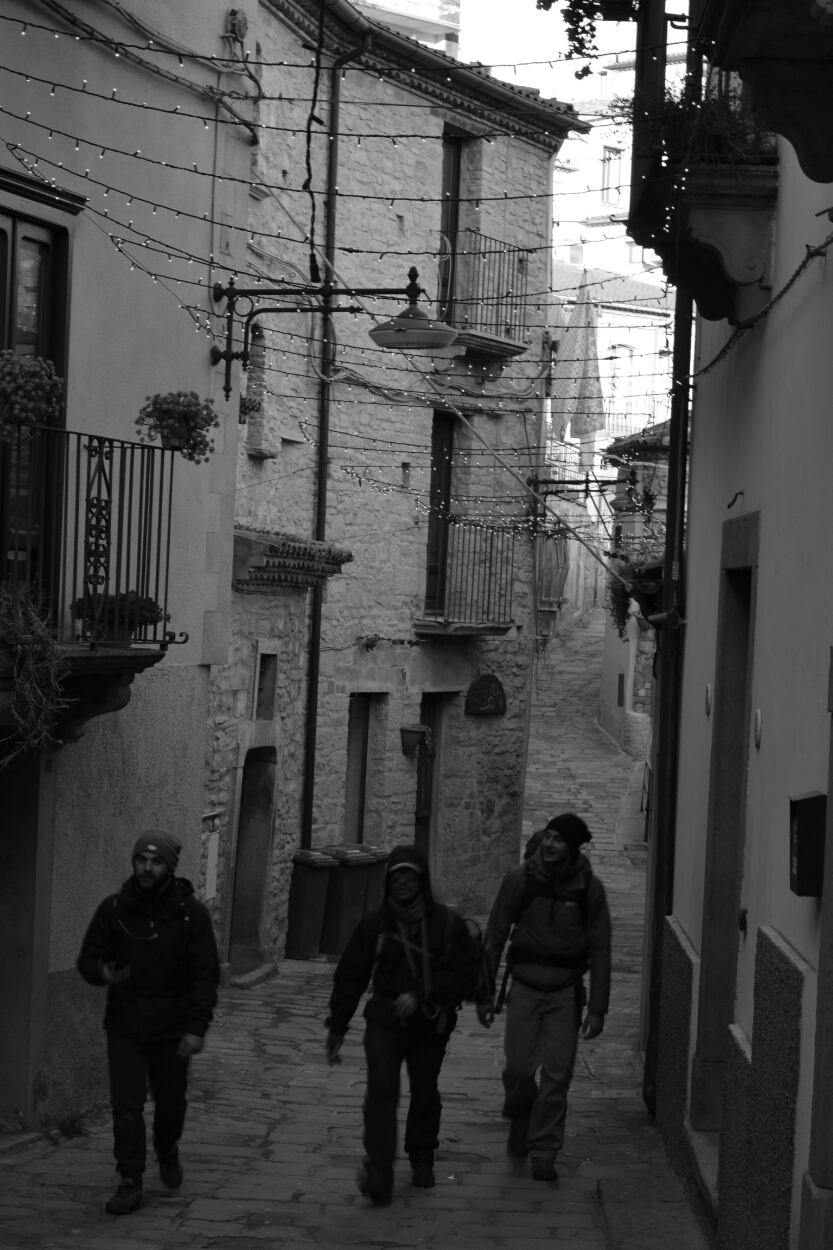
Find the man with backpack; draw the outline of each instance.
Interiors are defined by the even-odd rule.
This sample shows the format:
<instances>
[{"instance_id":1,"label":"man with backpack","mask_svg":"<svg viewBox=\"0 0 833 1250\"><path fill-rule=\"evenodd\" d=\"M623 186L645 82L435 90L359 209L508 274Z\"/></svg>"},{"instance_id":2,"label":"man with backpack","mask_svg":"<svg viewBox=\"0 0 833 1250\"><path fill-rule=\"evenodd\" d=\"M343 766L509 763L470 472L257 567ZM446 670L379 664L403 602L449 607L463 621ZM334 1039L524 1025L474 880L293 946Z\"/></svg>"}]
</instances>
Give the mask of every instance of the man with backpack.
<instances>
[{"instance_id":1,"label":"man with backpack","mask_svg":"<svg viewBox=\"0 0 833 1250\"><path fill-rule=\"evenodd\" d=\"M496 975L505 943L510 938L506 974L512 976L512 987L506 999L505 1064L502 1076L505 1092L503 1115L511 1121L506 1152L516 1160L532 1156L532 1176L537 1180L557 1182L556 1157L563 1144L567 1099L580 1029L588 1040L601 1034L609 1000L610 978L610 920L604 888L579 848L592 838L584 821L571 812L552 818L540 836L540 843L522 866L509 872L502 882L490 915L485 942L492 975ZM583 973L590 968L590 998L582 1027L584 999ZM488 1027L494 1015L490 1004L478 1005L478 1017ZM495 1010L501 1010L506 977ZM541 1067L540 1088L534 1076Z\"/></svg>"},{"instance_id":2,"label":"man with backpack","mask_svg":"<svg viewBox=\"0 0 833 1250\"><path fill-rule=\"evenodd\" d=\"M219 958L210 916L188 880L174 875L182 845L175 836L155 828L140 835L132 850L132 874L119 890L100 903L85 935L77 965L81 976L91 985L108 987L104 1024L106 1032L116 1167L121 1179L115 1194L104 1207L112 1215L126 1215L141 1207L146 1156L146 1135L143 1111L149 1082L154 1098L153 1141L161 1180L169 1190L179 1189L184 1177L178 1149L186 1112L186 1092L190 1057L202 1049L217 997Z\"/></svg>"},{"instance_id":3,"label":"man with backpack","mask_svg":"<svg viewBox=\"0 0 833 1250\"><path fill-rule=\"evenodd\" d=\"M391 1203L401 1065L405 1060L410 1084L410 1104L406 1123L405 1150L410 1159L415 1187L434 1186L433 1166L442 1109L438 1079L449 1036L455 1027L459 1003L474 996L479 970L479 954L463 918L433 899L426 857L416 846L396 846L387 863L384 902L364 916L354 932L336 968L327 1021L326 1054L331 1063L337 1061L343 1039L363 993L372 982L372 991L364 1011L366 1022L364 1045L367 1062L367 1090L364 1105L364 1166L358 1177L359 1191L379 1207Z\"/></svg>"}]
</instances>

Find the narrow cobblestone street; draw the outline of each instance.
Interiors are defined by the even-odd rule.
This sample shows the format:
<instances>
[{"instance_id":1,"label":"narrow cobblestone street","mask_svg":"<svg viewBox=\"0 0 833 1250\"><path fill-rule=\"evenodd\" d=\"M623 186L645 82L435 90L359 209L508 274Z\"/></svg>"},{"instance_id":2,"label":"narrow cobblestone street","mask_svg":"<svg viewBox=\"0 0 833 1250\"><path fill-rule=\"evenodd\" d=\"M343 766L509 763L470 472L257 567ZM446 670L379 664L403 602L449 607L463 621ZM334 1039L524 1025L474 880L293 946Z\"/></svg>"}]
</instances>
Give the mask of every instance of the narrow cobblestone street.
<instances>
[{"instance_id":1,"label":"narrow cobblestone street","mask_svg":"<svg viewBox=\"0 0 833 1250\"><path fill-rule=\"evenodd\" d=\"M85 1124L84 1135L56 1144L45 1138L0 1154L0 1248L34 1247L135 1250L174 1247L250 1250L353 1246L536 1250L555 1245L574 1250L608 1247L612 1250L704 1250L706 1243L640 1098L640 1058L637 1050L644 863L637 818L643 769L618 750L595 723L604 618L599 610L564 638L553 640L539 664L530 741L525 823L530 831L559 810L576 808L595 831L590 856L608 891L614 923L613 1000L603 1035L580 1048L557 1187L542 1184L504 1157L506 1128L500 1117L502 1028L480 1029L471 1006L464 1009L441 1076L444 1110L436 1189L413 1189L406 1160L398 1163L394 1203L387 1209L371 1209L354 1188L360 1141L364 1069L360 1026L350 1030L339 1067L324 1062L322 1026L333 967L325 961L283 963L277 978L254 989L224 991L205 1052L194 1062L183 1154L186 1182L175 1196L164 1191L153 1169L146 1174L145 1206L132 1216L116 1219L101 1212L113 1178L109 1124L104 1115Z\"/></svg>"}]
</instances>

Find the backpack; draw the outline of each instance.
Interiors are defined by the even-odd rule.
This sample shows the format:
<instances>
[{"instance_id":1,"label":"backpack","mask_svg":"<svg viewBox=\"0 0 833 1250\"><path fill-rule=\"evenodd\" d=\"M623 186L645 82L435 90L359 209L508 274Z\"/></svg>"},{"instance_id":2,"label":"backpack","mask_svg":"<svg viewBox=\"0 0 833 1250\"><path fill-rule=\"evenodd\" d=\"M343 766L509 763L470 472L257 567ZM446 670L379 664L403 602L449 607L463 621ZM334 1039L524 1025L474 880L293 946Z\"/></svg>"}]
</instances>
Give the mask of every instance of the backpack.
<instances>
[{"instance_id":1,"label":"backpack","mask_svg":"<svg viewBox=\"0 0 833 1250\"><path fill-rule=\"evenodd\" d=\"M510 947L519 922L524 913L535 899L539 897L565 898L569 895L575 895L582 921L582 925L586 930L589 911L589 882L578 891L558 892L550 890L545 886L541 887L536 878L531 864L527 861L524 865L525 871L524 891L522 896L517 918L513 925L508 938ZM512 969L513 961L508 954L499 994L494 1007L494 1014L500 1014L506 998L508 977Z\"/></svg>"},{"instance_id":2,"label":"backpack","mask_svg":"<svg viewBox=\"0 0 833 1250\"><path fill-rule=\"evenodd\" d=\"M473 995L462 1001L477 1004L488 1002L494 998L495 986L486 951L483 932L475 919L467 917L462 917L477 950L478 956L478 977ZM448 951L451 946L453 921L456 914L453 910L447 908L446 927L446 947Z\"/></svg>"}]
</instances>

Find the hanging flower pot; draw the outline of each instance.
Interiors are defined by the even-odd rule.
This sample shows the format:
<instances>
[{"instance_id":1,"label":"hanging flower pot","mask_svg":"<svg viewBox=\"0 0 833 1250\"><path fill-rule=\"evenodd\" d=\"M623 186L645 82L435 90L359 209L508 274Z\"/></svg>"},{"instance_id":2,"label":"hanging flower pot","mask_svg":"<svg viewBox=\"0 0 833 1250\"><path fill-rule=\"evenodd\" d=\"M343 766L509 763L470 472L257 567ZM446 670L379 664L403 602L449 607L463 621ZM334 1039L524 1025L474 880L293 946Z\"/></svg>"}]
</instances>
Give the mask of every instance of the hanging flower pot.
<instances>
[{"instance_id":1,"label":"hanging flower pot","mask_svg":"<svg viewBox=\"0 0 833 1250\"><path fill-rule=\"evenodd\" d=\"M10 350L0 351L0 441L13 441L21 427L47 425L58 420L63 385L51 363L38 357L20 355Z\"/></svg>"},{"instance_id":2,"label":"hanging flower pot","mask_svg":"<svg viewBox=\"0 0 833 1250\"><path fill-rule=\"evenodd\" d=\"M214 444L208 435L208 431L220 425L211 399L201 400L195 391L184 392L180 391L148 396L136 420L141 442L152 442L158 437L165 449L178 450L183 457L195 463L207 461L214 449Z\"/></svg>"}]
</instances>

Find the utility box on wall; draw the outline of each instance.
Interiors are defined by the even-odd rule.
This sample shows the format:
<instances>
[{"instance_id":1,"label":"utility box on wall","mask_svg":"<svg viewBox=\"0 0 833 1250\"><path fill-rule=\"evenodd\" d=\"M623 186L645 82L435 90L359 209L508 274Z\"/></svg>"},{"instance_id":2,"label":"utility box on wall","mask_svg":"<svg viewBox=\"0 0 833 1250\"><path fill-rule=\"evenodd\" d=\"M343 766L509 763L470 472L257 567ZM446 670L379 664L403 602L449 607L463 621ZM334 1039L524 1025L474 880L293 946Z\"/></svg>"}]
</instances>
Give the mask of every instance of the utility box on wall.
<instances>
[{"instance_id":1,"label":"utility box on wall","mask_svg":"<svg viewBox=\"0 0 833 1250\"><path fill-rule=\"evenodd\" d=\"M790 889L798 896L821 897L824 871L826 816L827 796L820 792L809 792L790 799Z\"/></svg>"}]
</instances>

